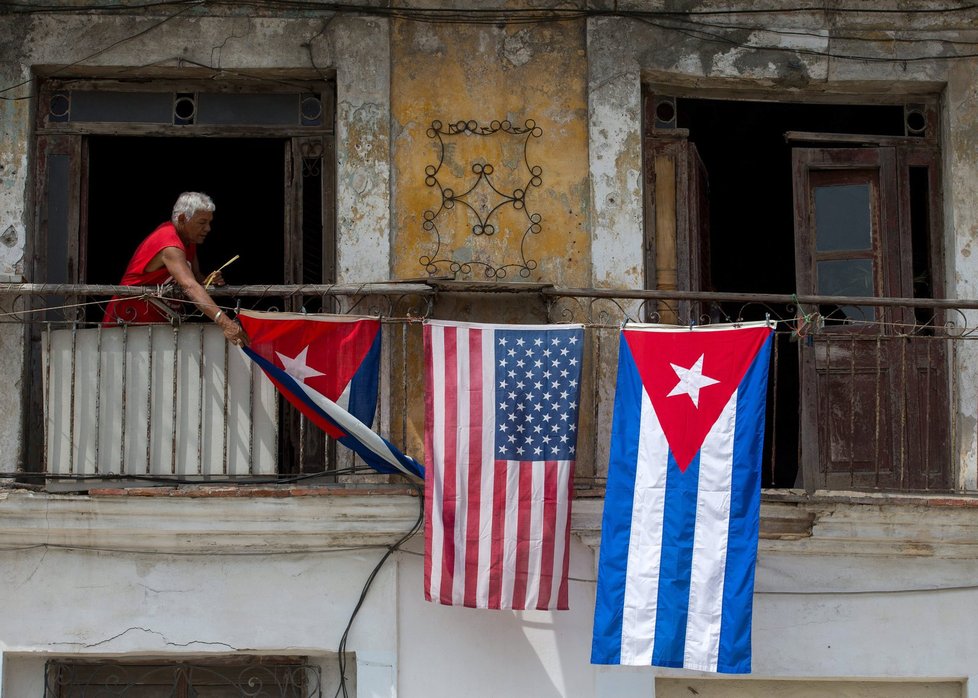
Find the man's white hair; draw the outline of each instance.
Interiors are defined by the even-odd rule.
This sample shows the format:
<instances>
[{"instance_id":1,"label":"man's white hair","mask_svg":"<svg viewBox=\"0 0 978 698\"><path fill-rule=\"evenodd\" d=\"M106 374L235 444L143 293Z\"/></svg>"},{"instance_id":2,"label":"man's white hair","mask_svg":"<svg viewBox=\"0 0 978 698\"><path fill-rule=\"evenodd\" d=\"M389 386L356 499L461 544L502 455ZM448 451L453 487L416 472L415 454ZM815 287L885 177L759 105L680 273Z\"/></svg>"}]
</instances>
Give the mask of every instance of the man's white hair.
<instances>
[{"instance_id":1,"label":"man's white hair","mask_svg":"<svg viewBox=\"0 0 978 698\"><path fill-rule=\"evenodd\" d=\"M216 207L212 200L208 195L197 192L184 192L178 198L173 208L171 216L171 221L175 226L178 221L178 217L183 214L186 220L190 220L195 213L202 211L209 212L213 212Z\"/></svg>"}]
</instances>

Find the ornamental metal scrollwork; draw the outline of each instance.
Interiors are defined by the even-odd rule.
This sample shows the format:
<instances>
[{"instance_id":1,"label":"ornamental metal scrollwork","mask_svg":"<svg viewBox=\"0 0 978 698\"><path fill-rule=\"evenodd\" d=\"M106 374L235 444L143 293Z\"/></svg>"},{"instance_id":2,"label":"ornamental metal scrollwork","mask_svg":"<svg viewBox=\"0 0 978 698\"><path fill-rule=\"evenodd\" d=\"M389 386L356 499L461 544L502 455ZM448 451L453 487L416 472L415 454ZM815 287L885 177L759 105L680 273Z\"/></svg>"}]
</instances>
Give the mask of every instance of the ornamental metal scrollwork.
<instances>
[{"instance_id":1,"label":"ornamental metal scrollwork","mask_svg":"<svg viewBox=\"0 0 978 698\"><path fill-rule=\"evenodd\" d=\"M531 212L527 202L528 192L542 185L542 167L530 163L528 151L530 139L542 137L542 129L532 120L527 119L522 126L513 125L509 120L493 121L487 126L481 126L475 121L459 121L445 125L436 119L426 131L427 138L436 139L438 144L438 163L425 167L425 185L441 192L438 207L424 211L422 227L435 237L435 250L429 255L422 255L418 261L430 277L446 269L454 276L471 273L473 265L483 267L486 279L503 280L513 271L525 280L538 267L538 261L527 257L526 248L528 237L540 234L542 217L539 213ZM496 169L491 162L476 162L469 168L476 179L459 194L454 188L444 186L439 177L445 164L446 148L445 138L469 134L476 136L491 136L499 133L520 137L522 141L522 160L527 170L526 182L510 191L503 191L493 177ZM476 238L486 239L500 234L500 212L507 208L520 213L525 222L515 231L517 235L521 233L518 261L497 264L490 260L463 260L455 258L450 250L445 250L438 219L444 219L445 212L453 210L457 206L464 208L471 223L469 233ZM494 197L486 212L480 211L473 203L474 193L481 187L487 187Z\"/></svg>"},{"instance_id":2,"label":"ornamental metal scrollwork","mask_svg":"<svg viewBox=\"0 0 978 698\"><path fill-rule=\"evenodd\" d=\"M322 140L307 140L300 143L300 154L302 162L302 177L317 177L321 174L322 170L323 157L325 149Z\"/></svg>"},{"instance_id":3,"label":"ornamental metal scrollwork","mask_svg":"<svg viewBox=\"0 0 978 698\"><path fill-rule=\"evenodd\" d=\"M117 696L142 695L145 686L152 686L153 695L198 695L197 687L207 691L207 696L217 691L221 695L235 694L244 698L323 698L321 668L308 663L268 663L253 657L249 662L229 663L212 663L185 661L167 662L62 661L53 659L46 664L44 698L62 698L68 696Z\"/></svg>"}]
</instances>

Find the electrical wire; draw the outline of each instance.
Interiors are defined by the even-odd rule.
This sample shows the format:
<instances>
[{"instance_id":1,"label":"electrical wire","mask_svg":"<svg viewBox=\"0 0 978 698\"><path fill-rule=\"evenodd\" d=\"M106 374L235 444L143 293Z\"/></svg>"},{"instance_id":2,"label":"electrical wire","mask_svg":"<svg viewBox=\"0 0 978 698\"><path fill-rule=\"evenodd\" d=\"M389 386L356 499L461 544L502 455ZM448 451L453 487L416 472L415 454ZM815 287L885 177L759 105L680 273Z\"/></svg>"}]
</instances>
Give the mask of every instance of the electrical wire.
<instances>
[{"instance_id":1,"label":"electrical wire","mask_svg":"<svg viewBox=\"0 0 978 698\"><path fill-rule=\"evenodd\" d=\"M199 557L207 556L238 557L291 556L295 555L324 554L370 550L385 549L390 546L378 544L338 547L290 549L229 551L213 550L191 551L162 551L158 549L119 548L98 546L86 546L46 543L38 543L24 546L0 546L0 552L19 552L40 549L51 549L78 552L116 553L121 554Z\"/></svg>"},{"instance_id":2,"label":"electrical wire","mask_svg":"<svg viewBox=\"0 0 978 698\"><path fill-rule=\"evenodd\" d=\"M734 48L812 56L818 58L825 58L873 63L907 63L940 60L958 60L978 57L978 52L931 55L907 56L884 56L864 54L844 53L806 48L799 46L785 46L766 44L757 44L738 41L716 32L708 31L695 24L689 24L678 26L664 23L660 20L655 20L644 17L634 17L639 21L664 31L673 31L697 40L720 44ZM739 27L739 31L770 31L765 27ZM826 40L835 40L836 36L824 36ZM875 44L885 44L890 42L875 40ZM973 42L968 45L978 45Z\"/></svg>"},{"instance_id":3,"label":"electrical wire","mask_svg":"<svg viewBox=\"0 0 978 698\"><path fill-rule=\"evenodd\" d=\"M646 9L640 10L616 9L611 10L582 7L520 8L497 7L493 8L411 7L378 7L346 3L321 3L307 0L207 0L204 5L248 5L258 8L283 8L326 11L381 12L408 16L461 17L473 16L504 17L520 16L575 17L589 15L692 17L703 16L785 16L816 13L835 16L858 15L939 16L972 12L978 8L977 4L961 4L932 7L892 8L867 6L830 8L823 5L765 8L692 8L684 10L664 9ZM8 0L0 13L63 13L86 12L128 13L157 8L189 4L199 0L161 0L152 2L119 4L110 2L66 5L60 4L43 4Z\"/></svg>"},{"instance_id":4,"label":"electrical wire","mask_svg":"<svg viewBox=\"0 0 978 698\"><path fill-rule=\"evenodd\" d=\"M59 72L64 71L105 53L116 47L149 33L186 12L194 6L199 4L204 0L190 0L188 6L164 18L147 28L118 40L92 53L69 64L60 67L52 76L56 76ZM34 96L30 95L16 97L6 97L2 94L32 83L32 78L19 83L0 89L0 100L15 101L30 99Z\"/></svg>"},{"instance_id":5,"label":"electrical wire","mask_svg":"<svg viewBox=\"0 0 978 698\"><path fill-rule=\"evenodd\" d=\"M386 561L408 540L414 536L420 530L424 520L424 491L419 485L412 483L418 495L419 505L418 517L413 527L396 542L390 546L368 576L365 582L358 600L345 628L338 646L339 685L333 698L337 698L341 693L345 698L349 698L346 682L347 640L354 621L362 606L369 590L374 580Z\"/></svg>"},{"instance_id":6,"label":"electrical wire","mask_svg":"<svg viewBox=\"0 0 978 698\"><path fill-rule=\"evenodd\" d=\"M751 30L781 36L840 40L878 44L899 43L916 43L931 42L967 46L978 46L978 41L949 38L938 36L898 36L897 34L912 34L916 32L933 32L938 30L928 27L917 27L904 26L882 30L878 28L868 29L861 29L857 27L847 28L847 31L865 32L866 36L839 33L836 29L830 35L824 31L784 28L773 26L757 27L731 23L710 22L699 20L677 20L675 21L708 28L735 31ZM881 31L890 33L886 38L877 38Z\"/></svg>"},{"instance_id":7,"label":"electrical wire","mask_svg":"<svg viewBox=\"0 0 978 698\"><path fill-rule=\"evenodd\" d=\"M214 6L240 7L245 6L267 10L280 9L367 15L437 24L510 25L560 22L602 17L639 20L664 31L672 31L700 40L759 51L773 51L852 61L898 63L955 60L978 57L978 52L903 56L885 56L839 52L775 45L756 44L738 41L709 30L726 29L733 31L762 31L778 35L810 36L830 40L860 41L874 44L938 42L948 46L975 46L975 42L936 38L908 39L889 38L882 41L873 36L833 36L772 27L767 22L764 26L728 25L704 22L699 17L745 16L761 17L817 13L838 16L866 14L873 15L905 15L924 16L968 13L978 8L975 4L930 8L896 9L880 8L827 8L814 6L795 8L757 9L753 8L720 10L694 9L683 11L661 10L607 10L580 8L473 8L462 10L443 8L376 7L335 3L324 4L294 0L169 0L125 5L96 3L70 6L9 2L0 8L0 14L33 14L134 13L153 9L180 8L175 12L148 28L124 38L60 68L53 76L152 31L164 23L194 8L205 9ZM5 97L4 93L32 83L27 80L0 89L0 99L11 101L29 99L34 96ZM189 64L220 70L213 67L174 57Z\"/></svg>"},{"instance_id":8,"label":"electrical wire","mask_svg":"<svg viewBox=\"0 0 978 698\"><path fill-rule=\"evenodd\" d=\"M64 310L94 306L104 306L107 301L88 301L90 302L70 303L62 304L62 305L37 308L5 312L0 312L0 318L9 317L17 317L59 310ZM144 296L134 296L133 298L141 298Z\"/></svg>"},{"instance_id":9,"label":"electrical wire","mask_svg":"<svg viewBox=\"0 0 978 698\"><path fill-rule=\"evenodd\" d=\"M874 595L961 591L978 590L978 584L972 585L961 585L937 587L927 587L873 590L782 590L755 590L755 595ZM597 584L597 579L568 576L568 581L586 584ZM405 550L402 553L423 557L424 553Z\"/></svg>"},{"instance_id":10,"label":"electrical wire","mask_svg":"<svg viewBox=\"0 0 978 698\"><path fill-rule=\"evenodd\" d=\"M768 318L771 324L784 327L799 336L809 336L813 333L806 328L818 325L820 330L824 325L840 328L847 327L876 327L902 330L905 335L920 336L920 332L926 330L932 331L954 329L953 339L960 340L978 339L978 326L956 325L949 326L926 323L896 322L876 318L864 319L825 316L815 311L788 318ZM0 312L0 318L11 318L105 304L105 300L46 306L18 311ZM176 298L159 292L129 297L137 299L149 295L172 303L195 306L195 302L185 298ZM414 323L425 319L415 316L385 316L381 319L386 323ZM603 329L618 327L606 323L582 322L584 328ZM725 323L735 324L748 321L741 318L735 318L725 315L723 319ZM224 311L237 311L238 306L215 304ZM190 312L186 318L203 317L200 313ZM935 312L956 310L952 308L933 308ZM639 321L629 318L631 324ZM56 321L43 321L48 325ZM934 339L947 339L936 335ZM793 304L800 306L797 300ZM688 323L679 323L682 327ZM840 296L839 301L846 300ZM694 322L693 327L699 326ZM785 330L778 330L779 334ZM659 299L650 299L654 302ZM85 324L77 322L72 324Z\"/></svg>"}]
</instances>

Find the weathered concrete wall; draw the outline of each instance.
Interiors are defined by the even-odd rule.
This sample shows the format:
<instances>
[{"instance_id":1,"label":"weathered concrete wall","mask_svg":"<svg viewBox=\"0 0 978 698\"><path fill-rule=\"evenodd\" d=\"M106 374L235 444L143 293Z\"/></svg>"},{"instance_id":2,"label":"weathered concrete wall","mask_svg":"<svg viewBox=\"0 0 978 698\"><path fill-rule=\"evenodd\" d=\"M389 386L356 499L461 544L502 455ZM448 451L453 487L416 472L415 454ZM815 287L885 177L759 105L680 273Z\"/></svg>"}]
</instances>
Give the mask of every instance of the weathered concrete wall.
<instances>
[{"instance_id":1,"label":"weathered concrete wall","mask_svg":"<svg viewBox=\"0 0 978 698\"><path fill-rule=\"evenodd\" d=\"M0 282L21 282L25 280L25 244L28 227L30 197L26 186L29 168L30 116L33 112L31 99L23 98L29 95L29 83L19 86L30 77L29 69L22 61L22 47L19 42L9 39L0 43L0 89L8 87L0 95L6 99L0 99ZM0 325L0 365L11 386L0 397L0 472L15 472L20 468L23 453L22 400L25 346L23 328L13 323ZM0 22L8 37L23 36L29 25L28 19L11 18ZM0 305L0 312L9 312L15 309L10 298Z\"/></svg>"},{"instance_id":2,"label":"weathered concrete wall","mask_svg":"<svg viewBox=\"0 0 978 698\"><path fill-rule=\"evenodd\" d=\"M14 698L36 695L45 657L199 657L244 654L307 655L323 663L327 696L335 692L336 670L331 658L367 575L384 551L376 548L349 549L394 540L414 522L418 501L409 497L72 497L5 492L0 497L0 582L11 598L0 626L0 696ZM753 675L734 684L756 695L779 695L767 682L780 679L799 696L824 696L810 690L822 679L844 680L845 695L873 698L884 695L944 695L973 674L978 635L972 619L978 596L973 581L978 570L978 513L963 501L957 506L800 505L818 513L808 539L761 541L754 610ZM565 612L490 612L433 605L423 601L423 543L417 537L380 572L353 627L348 648L356 654L356 696L453 697L519 696L621 698L655 695L654 678L707 680L714 696L727 684L705 675L665 669L592 666L589 662L600 501L576 505L570 561L570 610ZM944 683L926 693L873 693L874 681ZM765 518L791 516L795 505L765 505ZM664 696L677 683L665 680Z\"/></svg>"},{"instance_id":3,"label":"weathered concrete wall","mask_svg":"<svg viewBox=\"0 0 978 698\"><path fill-rule=\"evenodd\" d=\"M944 212L948 293L951 297L978 298L978 79L978 60L955 61L949 67L943 105L944 127ZM978 349L973 342L960 342L952 375L959 377L956 387L958 418L958 454L961 466L958 481L959 486L972 490L978 488ZM968 312L954 321L969 327L978 326L978 313Z\"/></svg>"},{"instance_id":4,"label":"weathered concrete wall","mask_svg":"<svg viewBox=\"0 0 978 698\"><path fill-rule=\"evenodd\" d=\"M24 186L28 171L29 129L32 104L30 99L29 66L23 62L23 46L12 37L22 37L27 33L30 23L27 19L11 18L1 22L9 39L0 46L0 88L6 88L0 95L4 97L0 102L0 171L0 281L18 282L23 280L24 268L24 248L26 236L27 210Z\"/></svg>"},{"instance_id":5,"label":"weathered concrete wall","mask_svg":"<svg viewBox=\"0 0 978 698\"><path fill-rule=\"evenodd\" d=\"M349 282L423 276L419 259L434 252L423 214L439 204L438 189L425 183L425 168L439 161L430 123L509 121L519 127L531 118L541 130L516 149L496 135L445 134L446 158L437 174L454 187L473 180L472 164L493 163L503 190L514 190L523 167L541 167L541 183L526 195L526 208L541 214L541 231L524 239L516 232L476 237L459 227L459 204L442 230L445 253L470 264L489 253L496 269L514 259L538 262L526 279L572 286L640 287L643 283L640 100L642 82L742 96L850 98L854 95L925 94L943 97L944 193L949 296L978 298L978 209L978 112L974 61L884 62L829 58L808 52L893 54L902 49L883 22L897 26L905 17L793 15L764 32L739 30L730 35L740 43L776 41L784 50L760 51L713 42L632 20L601 18L582 24L459 27L342 16L329 21L310 18L195 17L189 12L161 24L162 17L3 17L6 40L0 48L0 75L8 86L29 77L33 65L60 66L84 59L80 67L189 66L191 61L223 69L335 69L338 94L338 224L340 280ZM26 549L0 549L0 583L13 597L0 624L0 684L4 698L36 694L43 658L52 654L167 655L255 652L326 654L333 651L377 551L315 551L310 542L326 535L353 545L376 543L377 529L365 534L365 510L409 506L380 499L356 509L245 502L210 506L191 499L175 510L132 512L129 527L104 524L110 504L95 499L64 526L93 537L87 550L62 533ZM968 512L917 512L909 519L891 514L900 507L880 505L857 515L826 514L805 541L762 543L755 611L755 676L761 679L943 680L952 684L973 675L978 636L972 617L978 603L973 527ZM575 527L592 548L575 539L572 555L572 611L565 614L489 613L429 606L422 599L420 544L416 541L379 576L351 636L360 696L438 696L515 694L612 698L655 695L654 678L686 676L675 671L594 667L588 665L596 531L594 523ZM0 276L21 274L30 221L30 102L0 100ZM957 357L960 483L977 486L978 355L965 342ZM0 406L0 470L14 465L21 415L14 401ZM61 505L55 497L21 521L27 530L44 530ZM4 370L19 374L18 334L0 336ZM599 415L597 463L606 463L610 410ZM828 32L872 30L884 43L841 41ZM194 547L208 533L220 541L220 555ZM285 556L271 547L287 538L306 546ZM181 530L178 523L213 513L199 531ZM131 552L94 550L102 534ZM610 407L613 369L597 385ZM420 442L420 421L412 412L408 441ZM280 522L277 532L262 532L259 523ZM477 264L461 278L484 278ZM930 17L937 30L955 18ZM478 206L490 206L491 194L480 191ZM246 519L259 528L247 535L240 530ZM927 50L952 50L932 41Z\"/></svg>"},{"instance_id":6,"label":"weathered concrete wall","mask_svg":"<svg viewBox=\"0 0 978 698\"><path fill-rule=\"evenodd\" d=\"M433 275L478 281L532 281L568 286L590 286L591 278L585 80L584 25L582 21L509 26L418 23L398 20L391 25L391 93L393 210L391 276L402 279ZM546 322L545 310L538 298L501 297L488 304L483 299L454 298L437 303L435 317L495 322ZM422 399L408 403L406 447L420 454L424 415ZM423 396L422 356L416 347L405 353L410 394ZM460 198L442 207L442 189L450 189ZM505 199L523 193L516 207Z\"/></svg>"},{"instance_id":7,"label":"weathered concrete wall","mask_svg":"<svg viewBox=\"0 0 978 698\"><path fill-rule=\"evenodd\" d=\"M530 280L570 286L587 286L590 282L589 217L585 84L584 26L582 22L504 26L437 25L396 21L392 33L392 94L394 205L392 276L411 279L429 272L469 280ZM479 180L472 167L492 166L489 178L499 192L513 196L517 188L526 192L521 206L504 205L486 220L488 213L504 199L483 182L467 199L492 229L472 231L479 223L475 213L462 203L439 213L441 202L439 186L463 195ZM441 148L431 124L439 121L446 153L440 167ZM435 229L424 229L426 210L431 212L442 244L439 248ZM447 132L455 125L470 123L473 129L455 135ZM492 135L477 135L482 127L492 127L494 122L503 128ZM539 229L526 235L533 214L539 215ZM530 134L506 133L506 123L517 129L530 128Z\"/></svg>"}]
</instances>

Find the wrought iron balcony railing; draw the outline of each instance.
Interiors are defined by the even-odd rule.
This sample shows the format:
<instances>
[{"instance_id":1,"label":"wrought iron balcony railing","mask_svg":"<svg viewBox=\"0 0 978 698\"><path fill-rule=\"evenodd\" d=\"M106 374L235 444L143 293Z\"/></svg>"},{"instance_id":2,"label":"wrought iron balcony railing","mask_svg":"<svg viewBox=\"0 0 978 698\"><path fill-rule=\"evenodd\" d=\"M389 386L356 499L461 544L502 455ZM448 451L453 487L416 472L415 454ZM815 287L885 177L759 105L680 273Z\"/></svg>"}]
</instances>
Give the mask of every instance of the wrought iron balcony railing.
<instances>
[{"instance_id":1,"label":"wrought iron balcony railing","mask_svg":"<svg viewBox=\"0 0 978 698\"><path fill-rule=\"evenodd\" d=\"M978 377L978 357L971 343L978 325L978 302L923 299L847 298L560 288L528 284L479 284L431 281L350 286L273 286L214 289L218 302L230 308L350 313L381 316L385 329L379 408L375 429L419 459L423 458L423 362L420 320L431 317L490 322L546 323L581 322L586 326L577 472L578 491L600 490L606 476L619 330L627 322L663 322L682 325L769 319L776 323L767 416L764 486L776 488L954 491L975 466L956 457L975 436L962 394ZM303 477L375 482L381 479L341 449L337 450L280 402L267 380L209 323L194 322L193 313L181 324L100 328L101 310L110 294L133 295L148 291L122 287L13 284L0 286L1 330L12 347L19 336L27 339L25 406L28 447L17 469L21 478L75 484L92 480L281 482Z\"/></svg>"}]
</instances>

